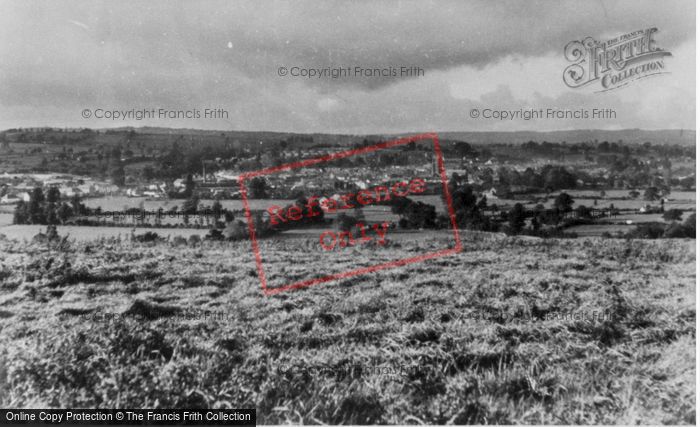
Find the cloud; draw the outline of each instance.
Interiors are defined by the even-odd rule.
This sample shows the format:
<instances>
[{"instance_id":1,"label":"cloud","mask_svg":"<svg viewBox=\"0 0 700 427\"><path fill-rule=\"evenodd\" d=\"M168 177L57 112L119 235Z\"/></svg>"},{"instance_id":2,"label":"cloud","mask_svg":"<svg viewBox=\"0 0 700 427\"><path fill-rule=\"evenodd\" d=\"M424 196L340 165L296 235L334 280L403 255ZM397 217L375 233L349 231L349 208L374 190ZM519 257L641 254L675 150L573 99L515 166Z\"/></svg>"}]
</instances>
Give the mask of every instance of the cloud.
<instances>
[{"instance_id":1,"label":"cloud","mask_svg":"<svg viewBox=\"0 0 700 427\"><path fill-rule=\"evenodd\" d=\"M211 1L69 1L59 4L33 1L3 0L0 23L0 116L8 128L18 121L40 124L107 125L79 119L80 108L103 106L129 108L156 106L187 108L215 105L232 111L230 122L151 123L157 125L310 131L403 129L408 127L447 126L453 129L476 124L463 122L464 110L504 84L517 103L560 98L568 89L559 83L564 65L563 46L573 39L611 37L641 28L657 26L659 44L675 53L685 46L695 48L695 4L691 1L595 1L424 1L356 2ZM277 67L396 67L416 65L425 69L425 77L407 78L297 79L277 76ZM634 126L650 123L646 106L651 98L663 105L671 104L670 97L680 94L686 105L696 102L687 85L695 86L694 77L684 79L680 89L675 74L648 86L649 95L637 101L638 113L624 123ZM694 68L695 50L674 57L674 69ZM627 104L636 102L618 94Z\"/></svg>"}]
</instances>

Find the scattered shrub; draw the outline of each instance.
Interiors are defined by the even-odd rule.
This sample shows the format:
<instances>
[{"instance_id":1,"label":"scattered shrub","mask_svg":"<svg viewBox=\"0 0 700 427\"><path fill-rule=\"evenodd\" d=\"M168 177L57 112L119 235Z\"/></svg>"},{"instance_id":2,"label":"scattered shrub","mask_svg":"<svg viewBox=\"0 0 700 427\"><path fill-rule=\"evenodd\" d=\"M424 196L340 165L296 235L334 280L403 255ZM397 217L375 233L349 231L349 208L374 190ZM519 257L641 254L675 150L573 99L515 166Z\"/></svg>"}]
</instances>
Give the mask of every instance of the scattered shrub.
<instances>
[{"instance_id":1,"label":"scattered shrub","mask_svg":"<svg viewBox=\"0 0 700 427\"><path fill-rule=\"evenodd\" d=\"M159 240L159 235L154 232L148 231L144 233L136 235L133 236L133 239L138 242L153 242Z\"/></svg>"},{"instance_id":2,"label":"scattered shrub","mask_svg":"<svg viewBox=\"0 0 700 427\"><path fill-rule=\"evenodd\" d=\"M680 224L675 221L667 225L657 222L637 225L634 229L627 233L626 237L631 238L647 239L670 238L695 238L695 215L693 214L688 218L684 224Z\"/></svg>"},{"instance_id":3,"label":"scattered shrub","mask_svg":"<svg viewBox=\"0 0 700 427\"><path fill-rule=\"evenodd\" d=\"M180 246L187 245L187 239L181 236L175 236L172 240L172 244L176 246Z\"/></svg>"},{"instance_id":4,"label":"scattered shrub","mask_svg":"<svg viewBox=\"0 0 700 427\"><path fill-rule=\"evenodd\" d=\"M222 240L224 239L223 232L224 231L214 228L212 228L205 237L205 240L216 240L214 241Z\"/></svg>"}]
</instances>

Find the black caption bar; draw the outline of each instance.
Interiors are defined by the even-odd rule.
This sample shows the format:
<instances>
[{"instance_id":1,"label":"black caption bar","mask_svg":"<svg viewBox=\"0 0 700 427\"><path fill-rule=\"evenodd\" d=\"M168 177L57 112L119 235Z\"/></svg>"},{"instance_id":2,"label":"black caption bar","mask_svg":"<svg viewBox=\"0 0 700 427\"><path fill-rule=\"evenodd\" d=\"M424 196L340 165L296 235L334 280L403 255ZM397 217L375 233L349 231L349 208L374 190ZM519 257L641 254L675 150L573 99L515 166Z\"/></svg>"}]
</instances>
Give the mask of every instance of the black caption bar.
<instances>
[{"instance_id":1,"label":"black caption bar","mask_svg":"<svg viewBox=\"0 0 700 427\"><path fill-rule=\"evenodd\" d=\"M100 409L0 409L0 425L5 424L82 424L105 425L223 425L254 426L256 422L256 409L250 409Z\"/></svg>"}]
</instances>

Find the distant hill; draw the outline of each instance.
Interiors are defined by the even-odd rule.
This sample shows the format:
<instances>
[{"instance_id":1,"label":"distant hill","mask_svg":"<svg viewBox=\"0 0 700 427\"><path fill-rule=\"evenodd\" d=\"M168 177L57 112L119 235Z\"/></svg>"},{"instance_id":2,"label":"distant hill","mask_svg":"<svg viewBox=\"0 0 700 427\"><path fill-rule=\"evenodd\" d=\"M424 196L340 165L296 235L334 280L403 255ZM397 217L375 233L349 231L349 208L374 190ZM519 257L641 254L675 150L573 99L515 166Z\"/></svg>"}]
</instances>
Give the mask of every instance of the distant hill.
<instances>
[{"instance_id":1,"label":"distant hill","mask_svg":"<svg viewBox=\"0 0 700 427\"><path fill-rule=\"evenodd\" d=\"M560 142L565 141L571 143L602 141L616 142L621 139L624 143L641 144L649 142L654 144L675 145L695 145L696 131L683 129L651 130L635 129L613 130L580 129L576 130L541 132L529 131L499 132L437 132L441 138L452 140L460 140L476 144L486 144L501 143L512 144L525 143L531 140L538 142L546 141L551 142ZM350 144L360 139L367 138L371 140L382 138L391 138L411 135L414 133L406 134L376 134L358 135L314 133L305 134L288 132L249 131L210 131L189 129L137 128L137 132L159 133L198 134L223 134L230 136L248 139L257 137L263 140L285 139L292 136L312 136L315 141L341 145Z\"/></svg>"},{"instance_id":2,"label":"distant hill","mask_svg":"<svg viewBox=\"0 0 700 427\"><path fill-rule=\"evenodd\" d=\"M642 144L648 141L654 144L674 145L678 144L685 145L695 145L696 131L692 130L671 129L667 130L650 130L634 129L612 130L581 129L577 130L542 132L525 131L507 132L439 132L440 136L446 139L460 140L476 144L505 143L524 143L532 140L538 142L546 141L551 142L560 142L565 141L571 143L598 141L616 142L621 139L624 143Z\"/></svg>"},{"instance_id":3,"label":"distant hill","mask_svg":"<svg viewBox=\"0 0 700 427\"><path fill-rule=\"evenodd\" d=\"M640 144L647 142L654 144L695 146L696 131L683 129L649 130L635 129L613 130L580 129L576 130L540 132L532 131L494 132L437 132L442 140L464 141L473 144L519 144L531 141L565 142L572 143L601 141L616 142L621 140L625 143ZM255 131L202 130L198 129L149 127L121 127L94 129L102 134L122 134L134 130L137 134L154 136L158 139L175 135L194 138L199 137L213 141L223 137L241 140L246 143L256 143L260 141L267 143L293 139L295 148L318 144L337 146L347 146L365 139L372 141L380 139L389 139L412 135L419 132L396 134L344 134ZM17 130L8 130L0 133L14 134ZM40 130L42 128L22 129L31 132ZM80 129L72 129L71 132L80 132ZM306 137L313 137L312 144Z\"/></svg>"}]
</instances>

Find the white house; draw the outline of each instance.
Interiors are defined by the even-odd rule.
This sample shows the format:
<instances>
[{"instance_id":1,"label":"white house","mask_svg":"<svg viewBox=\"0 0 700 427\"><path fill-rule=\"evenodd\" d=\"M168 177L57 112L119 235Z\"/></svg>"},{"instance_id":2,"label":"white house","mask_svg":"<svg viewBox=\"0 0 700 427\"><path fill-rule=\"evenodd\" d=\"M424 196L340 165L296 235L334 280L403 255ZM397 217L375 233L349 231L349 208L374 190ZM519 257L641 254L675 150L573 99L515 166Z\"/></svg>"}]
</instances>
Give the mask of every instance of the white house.
<instances>
[{"instance_id":1,"label":"white house","mask_svg":"<svg viewBox=\"0 0 700 427\"><path fill-rule=\"evenodd\" d=\"M367 189L368 187L368 185L366 181L356 180L354 184L360 189Z\"/></svg>"},{"instance_id":2,"label":"white house","mask_svg":"<svg viewBox=\"0 0 700 427\"><path fill-rule=\"evenodd\" d=\"M144 191L142 195L150 198L159 198L164 197L164 194L158 191Z\"/></svg>"},{"instance_id":3,"label":"white house","mask_svg":"<svg viewBox=\"0 0 700 427\"><path fill-rule=\"evenodd\" d=\"M487 199L493 200L495 199L496 200L500 198L497 195L497 191L494 187L482 194L487 197Z\"/></svg>"},{"instance_id":4,"label":"white house","mask_svg":"<svg viewBox=\"0 0 700 427\"><path fill-rule=\"evenodd\" d=\"M28 202L30 201L30 197L29 193L24 192L13 195L8 194L0 198L0 204L6 205L19 203L21 201Z\"/></svg>"},{"instance_id":5,"label":"white house","mask_svg":"<svg viewBox=\"0 0 700 427\"><path fill-rule=\"evenodd\" d=\"M7 194L1 198L0 199L0 204L5 205L14 204L19 203L20 199L16 196Z\"/></svg>"},{"instance_id":6,"label":"white house","mask_svg":"<svg viewBox=\"0 0 700 427\"><path fill-rule=\"evenodd\" d=\"M128 188L126 192L127 196L130 197L141 197L143 196L143 192L140 189L136 188Z\"/></svg>"}]
</instances>

